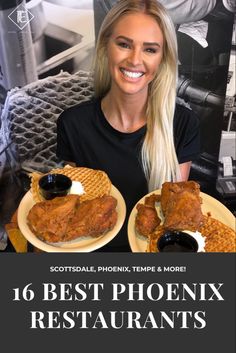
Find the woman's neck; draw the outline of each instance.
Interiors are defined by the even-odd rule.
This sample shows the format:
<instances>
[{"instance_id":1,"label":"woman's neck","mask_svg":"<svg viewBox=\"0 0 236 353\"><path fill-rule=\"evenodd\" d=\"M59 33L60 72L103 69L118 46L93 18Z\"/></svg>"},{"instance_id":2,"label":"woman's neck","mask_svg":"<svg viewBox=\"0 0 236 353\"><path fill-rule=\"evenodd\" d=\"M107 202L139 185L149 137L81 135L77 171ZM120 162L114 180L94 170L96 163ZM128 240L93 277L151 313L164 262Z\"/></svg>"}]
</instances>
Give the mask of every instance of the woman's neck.
<instances>
[{"instance_id":1,"label":"woman's neck","mask_svg":"<svg viewBox=\"0 0 236 353\"><path fill-rule=\"evenodd\" d=\"M133 132L139 129L146 124L146 97L141 96L137 95L122 95L116 94L111 91L102 99L101 106L102 110L107 120L112 127L119 131L128 133Z\"/></svg>"}]
</instances>

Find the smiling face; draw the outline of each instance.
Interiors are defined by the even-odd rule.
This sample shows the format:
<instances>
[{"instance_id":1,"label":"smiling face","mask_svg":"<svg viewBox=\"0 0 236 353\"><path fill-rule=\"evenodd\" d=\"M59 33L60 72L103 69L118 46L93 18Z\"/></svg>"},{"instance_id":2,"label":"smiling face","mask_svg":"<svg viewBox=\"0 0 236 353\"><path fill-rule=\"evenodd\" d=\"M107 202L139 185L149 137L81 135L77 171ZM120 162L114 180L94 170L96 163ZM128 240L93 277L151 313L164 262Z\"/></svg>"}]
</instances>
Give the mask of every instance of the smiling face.
<instances>
[{"instance_id":1,"label":"smiling face","mask_svg":"<svg viewBox=\"0 0 236 353\"><path fill-rule=\"evenodd\" d=\"M163 54L163 34L157 22L149 15L141 13L133 13L125 15L118 20L109 39L107 49L109 68L112 80L111 89L117 90L126 94L147 94L148 90L148 85L154 78L161 62Z\"/></svg>"}]
</instances>

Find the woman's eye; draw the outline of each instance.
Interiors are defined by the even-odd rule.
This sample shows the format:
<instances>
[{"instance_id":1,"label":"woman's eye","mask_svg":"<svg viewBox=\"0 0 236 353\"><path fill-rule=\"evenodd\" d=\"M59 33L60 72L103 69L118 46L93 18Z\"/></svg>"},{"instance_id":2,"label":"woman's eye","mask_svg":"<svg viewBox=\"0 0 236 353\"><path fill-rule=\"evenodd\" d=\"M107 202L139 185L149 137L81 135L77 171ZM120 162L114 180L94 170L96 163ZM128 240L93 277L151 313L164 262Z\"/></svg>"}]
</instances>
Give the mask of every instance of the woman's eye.
<instances>
[{"instance_id":1,"label":"woman's eye","mask_svg":"<svg viewBox=\"0 0 236 353\"><path fill-rule=\"evenodd\" d=\"M155 54L157 51L155 48L146 48L146 50L145 48L146 52Z\"/></svg>"},{"instance_id":2,"label":"woman's eye","mask_svg":"<svg viewBox=\"0 0 236 353\"><path fill-rule=\"evenodd\" d=\"M119 42L117 43L118 45L119 46L123 48L129 48L130 47L128 43L123 42Z\"/></svg>"}]
</instances>

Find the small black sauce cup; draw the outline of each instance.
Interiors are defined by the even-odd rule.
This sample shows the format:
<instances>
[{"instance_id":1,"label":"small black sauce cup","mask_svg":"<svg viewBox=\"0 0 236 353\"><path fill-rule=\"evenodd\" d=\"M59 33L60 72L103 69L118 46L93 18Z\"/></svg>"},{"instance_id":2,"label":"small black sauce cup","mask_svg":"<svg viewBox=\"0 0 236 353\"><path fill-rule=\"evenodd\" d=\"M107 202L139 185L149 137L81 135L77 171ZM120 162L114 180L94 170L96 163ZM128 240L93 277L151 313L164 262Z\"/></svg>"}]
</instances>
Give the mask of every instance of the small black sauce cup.
<instances>
[{"instance_id":1,"label":"small black sauce cup","mask_svg":"<svg viewBox=\"0 0 236 353\"><path fill-rule=\"evenodd\" d=\"M40 178L39 183L39 189L41 194L44 199L49 200L50 200L56 197L66 196L69 192L72 185L72 182L70 178L64 175L60 174L48 174Z\"/></svg>"},{"instance_id":2,"label":"small black sauce cup","mask_svg":"<svg viewBox=\"0 0 236 353\"><path fill-rule=\"evenodd\" d=\"M157 247L160 252L197 252L198 250L198 244L196 240L190 235L184 232L178 231L166 231L159 239L157 243Z\"/></svg>"}]
</instances>

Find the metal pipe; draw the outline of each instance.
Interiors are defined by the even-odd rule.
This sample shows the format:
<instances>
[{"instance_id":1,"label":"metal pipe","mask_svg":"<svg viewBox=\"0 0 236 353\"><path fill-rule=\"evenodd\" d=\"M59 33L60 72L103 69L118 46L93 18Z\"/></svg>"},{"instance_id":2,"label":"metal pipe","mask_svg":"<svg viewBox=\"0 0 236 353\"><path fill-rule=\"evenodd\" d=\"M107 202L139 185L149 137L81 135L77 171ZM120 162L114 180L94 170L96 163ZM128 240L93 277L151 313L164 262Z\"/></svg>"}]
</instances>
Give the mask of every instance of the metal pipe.
<instances>
[{"instance_id":1,"label":"metal pipe","mask_svg":"<svg viewBox=\"0 0 236 353\"><path fill-rule=\"evenodd\" d=\"M183 77L185 76L180 76L178 80L177 91L177 96L181 98L186 99L191 102L197 104L202 105L215 106L222 107L224 104L224 97L222 96L217 95L212 92L201 87L195 84L190 79Z\"/></svg>"}]
</instances>

